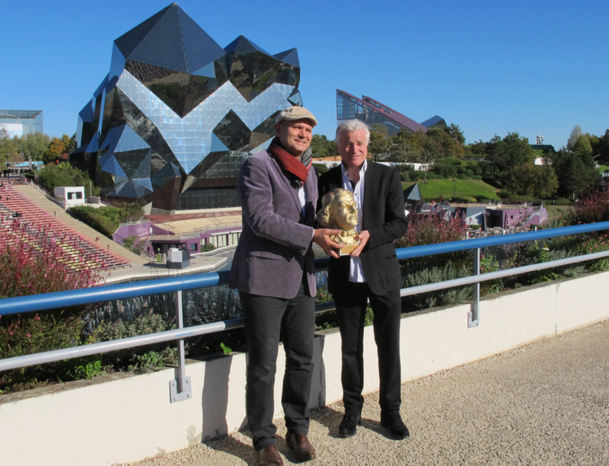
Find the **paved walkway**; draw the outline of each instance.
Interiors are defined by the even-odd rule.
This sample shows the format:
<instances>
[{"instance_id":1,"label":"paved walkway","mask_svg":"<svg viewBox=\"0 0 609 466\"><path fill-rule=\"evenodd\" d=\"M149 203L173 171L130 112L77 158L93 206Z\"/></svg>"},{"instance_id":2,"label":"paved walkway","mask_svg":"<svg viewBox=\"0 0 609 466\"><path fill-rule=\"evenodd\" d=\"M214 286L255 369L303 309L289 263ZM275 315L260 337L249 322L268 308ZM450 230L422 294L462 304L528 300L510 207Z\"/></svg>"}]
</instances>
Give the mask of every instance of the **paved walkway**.
<instances>
[{"instance_id":1,"label":"paved walkway","mask_svg":"<svg viewBox=\"0 0 609 466\"><path fill-rule=\"evenodd\" d=\"M601 323L538 342L489 358L404 384L402 413L411 431L411 438L400 442L389 439L379 424L378 394L367 394L362 426L355 437L344 439L338 437L338 426L342 417L342 408L340 403L313 412L309 437L318 450L318 459L306 464L319 465L603 465L609 464L609 320ZM236 465L253 464L254 456L248 432L239 433L177 452L144 460L132 465ZM278 420L278 447L286 465L293 464L295 457L285 444L285 425Z\"/></svg>"}]
</instances>

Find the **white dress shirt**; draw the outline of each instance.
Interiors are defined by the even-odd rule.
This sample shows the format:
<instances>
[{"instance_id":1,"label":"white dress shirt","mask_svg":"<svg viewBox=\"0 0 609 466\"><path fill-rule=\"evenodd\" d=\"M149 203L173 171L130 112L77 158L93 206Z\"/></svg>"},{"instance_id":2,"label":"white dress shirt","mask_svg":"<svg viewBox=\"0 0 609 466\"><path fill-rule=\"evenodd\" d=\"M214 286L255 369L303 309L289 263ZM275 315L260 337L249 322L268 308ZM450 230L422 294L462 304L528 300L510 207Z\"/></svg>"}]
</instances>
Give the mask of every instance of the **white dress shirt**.
<instances>
[{"instance_id":1,"label":"white dress shirt","mask_svg":"<svg viewBox=\"0 0 609 466\"><path fill-rule=\"evenodd\" d=\"M352 192L354 196L358 212L358 224L355 229L358 233L362 231L363 213L364 185L365 174L367 167L367 161L365 161L360 170L359 181L356 183L350 179L347 171L344 165L341 162L341 167L343 183L343 188ZM360 257L350 257L350 264L349 281L353 282L362 283L366 281L364 274Z\"/></svg>"}]
</instances>

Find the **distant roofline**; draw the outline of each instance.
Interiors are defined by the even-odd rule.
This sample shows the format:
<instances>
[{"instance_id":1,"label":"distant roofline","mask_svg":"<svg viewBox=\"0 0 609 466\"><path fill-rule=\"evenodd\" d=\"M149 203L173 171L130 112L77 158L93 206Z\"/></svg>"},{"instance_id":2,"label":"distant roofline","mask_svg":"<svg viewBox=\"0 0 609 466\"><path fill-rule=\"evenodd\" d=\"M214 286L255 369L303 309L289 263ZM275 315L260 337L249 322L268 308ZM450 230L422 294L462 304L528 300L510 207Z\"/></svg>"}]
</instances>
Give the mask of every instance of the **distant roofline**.
<instances>
[{"instance_id":1,"label":"distant roofline","mask_svg":"<svg viewBox=\"0 0 609 466\"><path fill-rule=\"evenodd\" d=\"M401 126L405 127L414 132L420 131L427 132L427 128L408 117L400 113L376 100L366 96L363 96L364 100L369 98L370 102L360 99L349 93L339 89L336 90L339 92L354 99L375 113L381 113Z\"/></svg>"},{"instance_id":2,"label":"distant roofline","mask_svg":"<svg viewBox=\"0 0 609 466\"><path fill-rule=\"evenodd\" d=\"M0 118L8 118L29 119L34 119L42 113L42 110L0 110Z\"/></svg>"}]
</instances>

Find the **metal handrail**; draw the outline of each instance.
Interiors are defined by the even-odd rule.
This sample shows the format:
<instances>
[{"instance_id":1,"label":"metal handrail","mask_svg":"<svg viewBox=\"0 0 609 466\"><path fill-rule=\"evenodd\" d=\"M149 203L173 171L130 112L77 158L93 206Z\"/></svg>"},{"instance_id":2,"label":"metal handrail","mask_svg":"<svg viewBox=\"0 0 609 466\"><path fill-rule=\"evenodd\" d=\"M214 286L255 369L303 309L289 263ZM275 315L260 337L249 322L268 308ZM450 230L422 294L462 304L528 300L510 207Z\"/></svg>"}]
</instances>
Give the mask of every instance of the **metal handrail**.
<instances>
[{"instance_id":1,"label":"metal handrail","mask_svg":"<svg viewBox=\"0 0 609 466\"><path fill-rule=\"evenodd\" d=\"M584 255L489 273L479 274L480 250L489 247L599 231L609 230L609 222L594 223L493 237L473 239L396 249L398 259L405 259L474 249L474 275L452 280L402 289L400 294L404 296L471 284L477 286L469 319L469 327L478 326L479 282L606 257L609 257L609 251ZM0 316L73 306L161 293L175 292L180 297L176 301L176 312L178 320L181 324L181 290L214 286L227 283L228 272L213 272L129 283L11 298L0 299ZM182 375L184 371L183 339L192 337L237 328L243 325L243 318L229 320L133 337L0 360L0 371L107 352L161 342L177 340L181 343L178 365ZM316 269L328 268L329 258L315 260ZM332 302L316 306L318 311L333 308ZM179 374L178 387L184 387L184 381ZM172 400L178 402L181 388Z\"/></svg>"},{"instance_id":2,"label":"metal handrail","mask_svg":"<svg viewBox=\"0 0 609 466\"><path fill-rule=\"evenodd\" d=\"M159 294L184 290L215 286L219 284L228 283L228 272L213 272L211 273L197 274L111 285L106 285L95 287L10 298L0 299L0 316L22 313L33 312L62 307L68 307L155 294Z\"/></svg>"}]
</instances>

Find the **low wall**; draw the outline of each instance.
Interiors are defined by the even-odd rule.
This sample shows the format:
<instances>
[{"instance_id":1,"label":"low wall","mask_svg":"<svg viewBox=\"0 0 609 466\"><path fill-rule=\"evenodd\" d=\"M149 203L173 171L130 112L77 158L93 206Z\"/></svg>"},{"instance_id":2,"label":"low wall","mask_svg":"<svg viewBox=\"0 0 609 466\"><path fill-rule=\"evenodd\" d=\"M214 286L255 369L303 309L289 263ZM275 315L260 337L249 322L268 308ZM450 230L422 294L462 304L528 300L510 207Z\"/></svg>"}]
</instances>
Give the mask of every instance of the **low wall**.
<instances>
[{"instance_id":1,"label":"low wall","mask_svg":"<svg viewBox=\"0 0 609 466\"><path fill-rule=\"evenodd\" d=\"M145 375L107 377L105 382L81 381L19 394L0 396L0 456L2 463L13 466L38 464L55 465L102 465L140 460L157 454L186 448L203 440L237 430L245 425L244 398L246 358L244 354L235 354L204 362L192 362L187 365L186 375L191 378L192 398L170 404L170 383L176 376L172 368ZM576 279L532 287L522 291L508 292L481 303L479 327L467 328L469 304L404 315L401 327L402 340L401 353L403 382L502 352L538 339L555 335L609 318L609 308L605 302L604 288L609 277L609 272ZM316 336L316 358L311 407L318 407L341 399L340 372L340 337L335 330ZM365 333L365 392L378 390L376 352L372 331L370 326ZM284 360L280 351L276 389L276 415L281 416L280 394Z\"/></svg>"}]
</instances>

